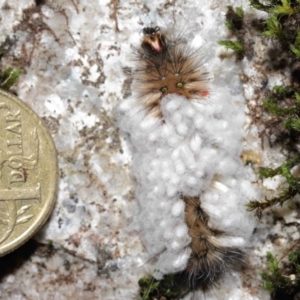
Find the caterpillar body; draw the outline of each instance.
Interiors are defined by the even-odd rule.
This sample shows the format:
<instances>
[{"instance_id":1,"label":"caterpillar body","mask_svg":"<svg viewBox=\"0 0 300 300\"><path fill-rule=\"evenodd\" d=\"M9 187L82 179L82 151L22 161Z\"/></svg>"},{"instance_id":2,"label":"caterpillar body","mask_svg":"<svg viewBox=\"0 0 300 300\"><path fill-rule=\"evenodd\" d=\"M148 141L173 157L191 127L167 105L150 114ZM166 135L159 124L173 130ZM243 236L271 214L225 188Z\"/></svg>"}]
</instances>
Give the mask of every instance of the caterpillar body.
<instances>
[{"instance_id":1,"label":"caterpillar body","mask_svg":"<svg viewBox=\"0 0 300 300\"><path fill-rule=\"evenodd\" d=\"M176 282L192 292L199 289L206 291L226 274L238 269L244 264L244 249L255 226L253 216L245 211L245 203L256 196L256 191L247 177L240 159L243 117L240 112L240 108L234 101L238 102L227 89L214 83L207 62L207 53L215 51L214 47L208 51L190 46L191 37L187 38L185 29L179 31L173 22L168 30L157 26L144 28L140 46L135 48L136 60L133 72L132 96L120 104L120 128L130 134L130 139L133 146L133 170L137 180L136 197L138 206L134 224L141 233L141 237L152 260L153 276L159 279L168 274L175 274ZM210 60L212 64L219 64L218 57Z\"/></svg>"}]
</instances>

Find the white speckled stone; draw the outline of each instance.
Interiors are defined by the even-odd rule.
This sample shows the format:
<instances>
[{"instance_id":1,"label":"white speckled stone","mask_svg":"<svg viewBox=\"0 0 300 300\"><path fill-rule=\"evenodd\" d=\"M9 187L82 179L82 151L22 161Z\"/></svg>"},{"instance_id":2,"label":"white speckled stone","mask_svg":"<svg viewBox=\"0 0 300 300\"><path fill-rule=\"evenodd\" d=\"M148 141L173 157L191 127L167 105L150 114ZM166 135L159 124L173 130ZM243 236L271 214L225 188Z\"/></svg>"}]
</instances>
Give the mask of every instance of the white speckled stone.
<instances>
[{"instance_id":1,"label":"white speckled stone","mask_svg":"<svg viewBox=\"0 0 300 300\"><path fill-rule=\"evenodd\" d=\"M129 93L129 81L123 70L127 60L126 51L130 54L130 44L137 39L144 24L149 25L154 11L163 15L172 2L160 0L150 1L99 0L95 1L63 0L46 0L44 4L36 6L34 0L0 0L0 42L4 41L8 52L2 60L2 66L21 67L21 76L16 86L12 89L21 99L32 107L47 125L54 139L59 154L60 180L57 202L50 220L35 238L41 246L25 262L1 278L0 286L0 299L81 299L126 300L137 299L139 278L146 274L146 255L138 235L129 226L135 213L133 194L135 182L131 173L131 145L119 133L114 117L114 109ZM272 221L269 217L265 217L257 229L249 254L251 268L243 273L229 275L220 289L217 287L205 295L205 299L260 300L269 299L269 295L260 288L259 274L262 267L262 260L267 250L279 251L285 248L281 242L278 247L270 242L269 231ZM247 0L208 0L198 5L194 0L186 0L177 6L187 20L192 9L203 20L201 34L205 35L210 25L210 19L217 19L219 25L214 32L214 40L225 39L229 36L224 21L227 5L242 6L247 13L254 13ZM244 59L240 65L241 70L254 80L242 85L247 102L251 100L261 75L252 63ZM249 121L245 127L246 146L253 145L266 163L276 155L272 153L262 152L256 128ZM238 73L231 78L226 78L232 94L243 99L241 86L238 81ZM296 231L292 230L288 233L282 232L284 241L288 241L288 235L298 238ZM232 57L223 63L229 68L236 61ZM45 249L50 240L54 245L50 254ZM273 235L283 229L277 227L271 227ZM282 78L274 77L271 82L277 83ZM221 68L212 71L222 75ZM200 291L195 299L203 299ZM202 40L194 40L195 44L200 45ZM192 148L202 141L195 140ZM181 209L178 204L173 213ZM177 128L184 133L187 128ZM183 234L178 228L177 235Z\"/></svg>"}]
</instances>

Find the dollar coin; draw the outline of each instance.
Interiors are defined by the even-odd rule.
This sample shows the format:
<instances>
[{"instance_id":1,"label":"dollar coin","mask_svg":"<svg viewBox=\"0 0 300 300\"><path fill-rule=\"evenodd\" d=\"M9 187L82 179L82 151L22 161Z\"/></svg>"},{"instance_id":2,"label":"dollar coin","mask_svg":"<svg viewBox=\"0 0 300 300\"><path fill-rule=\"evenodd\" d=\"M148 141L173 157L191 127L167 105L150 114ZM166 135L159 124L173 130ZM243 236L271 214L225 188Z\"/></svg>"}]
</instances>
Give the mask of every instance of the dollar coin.
<instances>
[{"instance_id":1,"label":"dollar coin","mask_svg":"<svg viewBox=\"0 0 300 300\"><path fill-rule=\"evenodd\" d=\"M0 174L1 178L0 183L0 256L7 254L23 244L37 232L46 221L50 215L54 205L56 198L58 178L58 167L56 150L52 139L46 127L36 113L24 103L14 96L0 90Z\"/></svg>"}]
</instances>

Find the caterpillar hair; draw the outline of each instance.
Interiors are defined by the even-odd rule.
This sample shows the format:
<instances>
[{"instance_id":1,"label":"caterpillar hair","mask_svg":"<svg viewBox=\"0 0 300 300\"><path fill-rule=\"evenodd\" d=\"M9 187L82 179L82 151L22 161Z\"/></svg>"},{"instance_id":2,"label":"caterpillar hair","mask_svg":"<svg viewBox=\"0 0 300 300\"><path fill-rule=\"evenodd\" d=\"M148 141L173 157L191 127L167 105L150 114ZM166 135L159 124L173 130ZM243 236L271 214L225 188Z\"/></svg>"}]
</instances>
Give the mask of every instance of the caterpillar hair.
<instances>
[{"instance_id":1,"label":"caterpillar hair","mask_svg":"<svg viewBox=\"0 0 300 300\"><path fill-rule=\"evenodd\" d=\"M208 225L209 217L201 208L200 202L198 197L184 197L185 207L185 218L188 228L188 232L191 237L191 243L190 245L192 252L186 268L184 271L177 274L177 278L181 278L183 284L191 290L201 289L205 291L215 283L230 270L240 270L244 263L244 255L242 251L235 247L223 247L218 241L218 237L226 234L224 231L210 228Z\"/></svg>"},{"instance_id":2,"label":"caterpillar hair","mask_svg":"<svg viewBox=\"0 0 300 300\"><path fill-rule=\"evenodd\" d=\"M136 51L141 65L135 71L135 88L141 103L150 114L151 116L162 117L162 113L160 107L160 102L165 95L175 93L183 96L189 100L204 99L209 95L208 82L211 78L211 76L204 66L205 55L199 56L199 49L193 50L187 45L187 40L184 36L184 31L178 33L178 35L163 30L158 26L154 27L145 27L143 30L143 39L141 44L141 48Z\"/></svg>"}]
</instances>

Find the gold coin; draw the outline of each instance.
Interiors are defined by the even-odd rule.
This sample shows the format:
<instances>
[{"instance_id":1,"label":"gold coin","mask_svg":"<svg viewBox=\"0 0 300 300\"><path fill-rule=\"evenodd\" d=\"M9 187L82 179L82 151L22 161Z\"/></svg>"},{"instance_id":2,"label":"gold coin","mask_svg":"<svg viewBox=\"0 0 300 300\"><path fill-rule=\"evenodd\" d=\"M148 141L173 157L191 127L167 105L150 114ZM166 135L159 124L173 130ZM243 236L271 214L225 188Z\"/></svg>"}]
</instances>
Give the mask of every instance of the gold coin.
<instances>
[{"instance_id":1,"label":"gold coin","mask_svg":"<svg viewBox=\"0 0 300 300\"><path fill-rule=\"evenodd\" d=\"M56 197L58 178L58 174L57 153L52 139L47 129L39 117L25 104L15 97L5 92L0 90L0 174L1 178L0 183L0 257L12 251L24 243L38 231L50 215L54 205Z\"/></svg>"}]
</instances>

